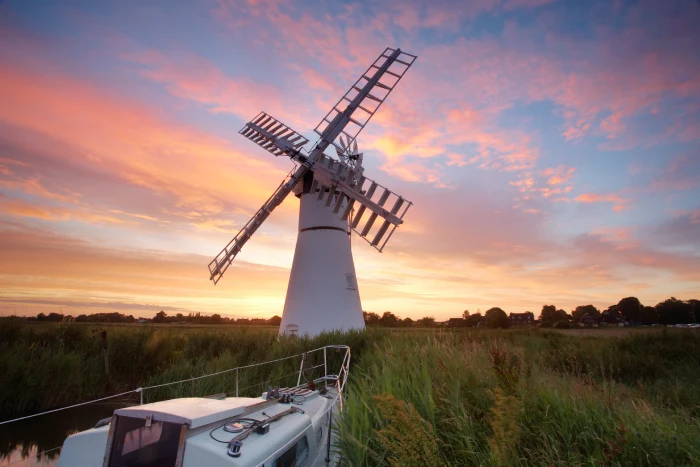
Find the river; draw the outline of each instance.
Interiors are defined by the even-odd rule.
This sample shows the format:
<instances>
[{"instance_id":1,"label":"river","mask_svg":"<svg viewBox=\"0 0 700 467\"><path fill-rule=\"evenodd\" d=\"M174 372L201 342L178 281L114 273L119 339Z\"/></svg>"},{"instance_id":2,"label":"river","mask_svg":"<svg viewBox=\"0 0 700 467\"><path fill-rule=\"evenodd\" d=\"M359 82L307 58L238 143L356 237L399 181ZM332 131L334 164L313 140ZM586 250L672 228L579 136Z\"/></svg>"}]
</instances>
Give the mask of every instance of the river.
<instances>
[{"instance_id":1,"label":"river","mask_svg":"<svg viewBox=\"0 0 700 467\"><path fill-rule=\"evenodd\" d=\"M132 404L123 403L98 403L70 409L0 426L0 466L5 467L12 465L14 467L52 467L57 465L60 449L53 449L62 446L66 437L71 434L91 428L101 419L112 416L114 409ZM38 454L47 451L44 455L37 457ZM8 419L13 417L2 417L2 419Z\"/></svg>"}]
</instances>

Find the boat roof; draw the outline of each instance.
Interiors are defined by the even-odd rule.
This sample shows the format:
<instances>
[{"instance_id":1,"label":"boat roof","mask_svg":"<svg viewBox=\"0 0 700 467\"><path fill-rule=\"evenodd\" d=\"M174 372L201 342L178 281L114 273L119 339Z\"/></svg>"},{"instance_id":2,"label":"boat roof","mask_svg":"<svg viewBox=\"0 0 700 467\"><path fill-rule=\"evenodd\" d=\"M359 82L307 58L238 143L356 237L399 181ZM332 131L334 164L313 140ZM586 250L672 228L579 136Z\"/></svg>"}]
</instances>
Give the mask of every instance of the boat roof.
<instances>
[{"instance_id":1,"label":"boat roof","mask_svg":"<svg viewBox=\"0 0 700 467\"><path fill-rule=\"evenodd\" d=\"M207 398L184 398L161 401L132 407L128 407L115 410L114 415L137 418L145 418L150 415L154 421L168 422L187 425L192 429L243 414L248 406L260 402L260 398L231 397L222 400Z\"/></svg>"}]
</instances>

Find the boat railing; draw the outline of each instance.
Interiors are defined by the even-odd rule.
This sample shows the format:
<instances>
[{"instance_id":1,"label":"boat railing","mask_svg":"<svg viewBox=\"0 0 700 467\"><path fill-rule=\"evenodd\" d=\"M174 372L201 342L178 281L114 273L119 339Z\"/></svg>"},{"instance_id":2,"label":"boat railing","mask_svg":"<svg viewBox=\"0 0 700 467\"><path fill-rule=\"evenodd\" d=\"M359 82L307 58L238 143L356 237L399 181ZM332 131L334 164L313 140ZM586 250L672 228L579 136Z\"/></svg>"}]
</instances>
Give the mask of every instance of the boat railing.
<instances>
[{"instance_id":1,"label":"boat railing","mask_svg":"<svg viewBox=\"0 0 700 467\"><path fill-rule=\"evenodd\" d=\"M0 421L0 425L10 424L48 414L128 396L138 394L139 398L139 404L144 404L144 396L146 392L161 388L192 382L226 374L234 374L232 390L224 395L238 397L242 393L257 386L262 389L261 394L272 383L297 375L296 387L307 385L310 381L327 386L332 386L336 388L337 393L328 410L330 410L339 402L342 411L343 393L345 389L348 377L351 356L350 347L343 345L328 345L291 356L232 368L181 380L145 386L92 400L4 421ZM244 371L277 363L285 362L294 359L301 359L299 369L293 372L244 387L239 387L240 376ZM328 371L332 369L331 365L339 358L330 359L330 351L343 352L341 362L335 373ZM322 368L322 375L308 379L307 375ZM37 458L50 451L57 450L60 446L37 454Z\"/></svg>"}]
</instances>

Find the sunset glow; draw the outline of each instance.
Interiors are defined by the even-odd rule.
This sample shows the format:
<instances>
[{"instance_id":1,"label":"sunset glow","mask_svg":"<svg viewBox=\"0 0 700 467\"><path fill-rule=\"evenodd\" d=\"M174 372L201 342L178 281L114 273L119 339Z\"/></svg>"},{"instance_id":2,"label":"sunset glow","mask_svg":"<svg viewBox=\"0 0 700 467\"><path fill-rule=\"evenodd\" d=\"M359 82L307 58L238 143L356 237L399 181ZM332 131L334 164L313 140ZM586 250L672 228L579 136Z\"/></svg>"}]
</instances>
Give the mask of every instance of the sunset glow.
<instances>
[{"instance_id":1,"label":"sunset glow","mask_svg":"<svg viewBox=\"0 0 700 467\"><path fill-rule=\"evenodd\" d=\"M313 127L385 47L399 47L419 58L358 139L368 176L415 203L381 255L357 237L352 244L364 310L415 318L432 315L441 320L498 305L507 312L535 311L547 302L567 310L590 303L602 309L631 294L650 306L673 295L680 299L700 298L700 3L694 0L613 2L608 1L522 0L343 2L297 2L273 0L178 2L156 1L139 2L0 0L0 315L61 312L74 315L111 310L150 318L158 311L215 313L238 317L267 317L281 313L296 239L298 199L289 197L254 236L216 287L209 280L207 264L251 217L292 167L290 159L277 159L237 133L246 122L263 110L316 142Z\"/></svg>"}]
</instances>

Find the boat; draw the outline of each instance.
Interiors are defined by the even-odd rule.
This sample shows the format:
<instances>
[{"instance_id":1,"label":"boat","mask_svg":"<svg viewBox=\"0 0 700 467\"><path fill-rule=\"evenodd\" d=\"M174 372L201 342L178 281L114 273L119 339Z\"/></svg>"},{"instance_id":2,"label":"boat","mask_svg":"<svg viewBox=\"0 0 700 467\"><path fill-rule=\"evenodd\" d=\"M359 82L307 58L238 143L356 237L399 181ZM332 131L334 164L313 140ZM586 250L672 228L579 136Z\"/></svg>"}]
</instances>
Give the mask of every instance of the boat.
<instances>
[{"instance_id":1,"label":"boat","mask_svg":"<svg viewBox=\"0 0 700 467\"><path fill-rule=\"evenodd\" d=\"M231 467L252 466L275 467L306 467L336 465L339 460L334 448L333 417L342 409L343 393L350 364L350 349L346 346L328 346L303 354L296 387L270 387L259 397L240 397L221 394L204 397L177 398L116 409L111 417L98 422L94 428L71 435L65 440L58 462L58 467ZM301 384L308 353L323 351L323 363L312 368L324 367L324 375ZM337 374L327 374L327 354L329 349L346 350ZM243 368L262 365L273 362L264 362ZM239 368L235 368L237 384Z\"/></svg>"}]
</instances>

